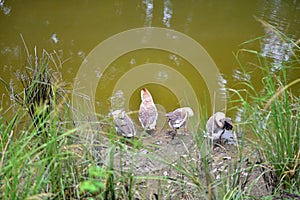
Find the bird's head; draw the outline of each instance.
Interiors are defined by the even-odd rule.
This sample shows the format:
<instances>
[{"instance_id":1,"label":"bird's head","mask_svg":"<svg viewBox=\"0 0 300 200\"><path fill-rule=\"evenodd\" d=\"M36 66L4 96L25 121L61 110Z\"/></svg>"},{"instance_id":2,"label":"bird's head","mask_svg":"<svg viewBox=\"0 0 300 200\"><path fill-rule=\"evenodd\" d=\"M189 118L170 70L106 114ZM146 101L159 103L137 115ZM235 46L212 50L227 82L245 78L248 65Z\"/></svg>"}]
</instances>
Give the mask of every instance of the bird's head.
<instances>
[{"instance_id":1,"label":"bird's head","mask_svg":"<svg viewBox=\"0 0 300 200\"><path fill-rule=\"evenodd\" d=\"M215 114L215 121L217 125L221 128L224 128L225 120L225 114L222 112L218 112L216 113Z\"/></svg>"},{"instance_id":2,"label":"bird's head","mask_svg":"<svg viewBox=\"0 0 300 200\"><path fill-rule=\"evenodd\" d=\"M114 118L121 118L121 119L125 117L125 111L122 109L118 110L116 110L112 112L111 113L110 115Z\"/></svg>"},{"instance_id":3,"label":"bird's head","mask_svg":"<svg viewBox=\"0 0 300 200\"><path fill-rule=\"evenodd\" d=\"M224 123L224 128L227 130L232 130L233 128L233 123L231 118L225 118Z\"/></svg>"},{"instance_id":4,"label":"bird's head","mask_svg":"<svg viewBox=\"0 0 300 200\"><path fill-rule=\"evenodd\" d=\"M142 102L148 102L153 101L152 97L150 93L146 88L142 88L141 92L141 96Z\"/></svg>"}]
</instances>

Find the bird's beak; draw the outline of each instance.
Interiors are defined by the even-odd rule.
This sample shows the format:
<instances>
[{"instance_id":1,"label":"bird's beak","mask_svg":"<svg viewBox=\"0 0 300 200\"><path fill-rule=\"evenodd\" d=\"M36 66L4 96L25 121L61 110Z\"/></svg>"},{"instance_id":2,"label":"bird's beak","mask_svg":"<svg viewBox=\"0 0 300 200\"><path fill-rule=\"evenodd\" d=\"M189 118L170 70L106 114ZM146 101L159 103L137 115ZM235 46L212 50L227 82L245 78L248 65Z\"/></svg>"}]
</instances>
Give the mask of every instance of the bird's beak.
<instances>
[{"instance_id":1,"label":"bird's beak","mask_svg":"<svg viewBox=\"0 0 300 200\"><path fill-rule=\"evenodd\" d=\"M226 118L225 123L224 125L226 130L232 130L233 128L233 124L231 119L227 119Z\"/></svg>"}]
</instances>

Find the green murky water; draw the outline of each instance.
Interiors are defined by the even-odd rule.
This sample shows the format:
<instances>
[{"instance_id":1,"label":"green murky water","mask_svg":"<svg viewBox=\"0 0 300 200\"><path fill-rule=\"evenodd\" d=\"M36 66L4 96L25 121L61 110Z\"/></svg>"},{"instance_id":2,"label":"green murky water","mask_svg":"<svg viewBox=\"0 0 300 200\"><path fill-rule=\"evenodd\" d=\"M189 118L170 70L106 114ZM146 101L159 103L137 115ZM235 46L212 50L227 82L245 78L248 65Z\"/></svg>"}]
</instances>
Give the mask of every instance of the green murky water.
<instances>
[{"instance_id":1,"label":"green murky water","mask_svg":"<svg viewBox=\"0 0 300 200\"><path fill-rule=\"evenodd\" d=\"M29 49L33 52L35 45L40 53L45 48L48 52L55 50L65 62L62 70L64 80L74 83L75 90L85 95L92 101L91 106L82 112L96 112L106 116L109 110L123 107L127 110L136 111L140 103L140 91L141 87L147 87L150 91L161 112L170 111L180 106L190 105L195 110L199 105L218 110L224 110L227 104L222 99L225 95L222 90L223 86L231 86L234 78L238 78L238 66L232 53L236 51L241 43L266 34L270 34L263 40L262 49L262 54L272 58L279 70L281 63L290 57L289 44L283 42L257 21L254 16L268 22L296 41L300 36L300 2L296 0L292 1L225 1L221 0L209 1L187 1L173 0L155 1L151 0L137 1L99 1L93 0L71 1L30 1L17 0L13 1L1 1L0 23L1 27L0 38L0 75L8 82L13 78L12 83L16 82L14 73L23 67L26 61L26 56L20 34L23 36ZM2 95L1 105L6 108L10 103L9 97L4 94L5 90L4 86L0 84L0 91ZM289 74L291 80L300 76L298 72ZM256 75L251 73L251 78L256 82ZM253 44L253 48L259 48Z\"/></svg>"}]
</instances>

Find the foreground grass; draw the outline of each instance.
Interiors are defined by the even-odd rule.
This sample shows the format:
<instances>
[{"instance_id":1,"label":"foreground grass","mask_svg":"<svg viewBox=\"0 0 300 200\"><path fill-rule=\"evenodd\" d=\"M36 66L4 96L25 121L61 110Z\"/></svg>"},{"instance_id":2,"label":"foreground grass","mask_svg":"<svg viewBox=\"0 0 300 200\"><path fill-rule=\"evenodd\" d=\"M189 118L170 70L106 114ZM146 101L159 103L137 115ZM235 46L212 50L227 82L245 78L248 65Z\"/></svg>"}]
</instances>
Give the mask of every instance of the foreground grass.
<instances>
[{"instance_id":1,"label":"foreground grass","mask_svg":"<svg viewBox=\"0 0 300 200\"><path fill-rule=\"evenodd\" d=\"M77 180L74 177L70 179L72 173L73 153L68 149L71 139L71 134L75 132L75 129L70 128L68 121L63 121L70 111L66 92L67 90L58 70L61 65L56 53L50 54L43 50L41 57L38 58L36 48L33 55L25 48L27 55L27 65L23 72L17 72L16 76L23 88L18 91L2 79L0 79L7 89L10 97L15 106L11 112L15 113L12 120L8 121L1 114L0 129L1 134L0 141L1 156L0 169L1 190L0 195L0 199L37 199L54 198L59 196L63 196L66 190L66 185L75 185Z\"/></svg>"},{"instance_id":2,"label":"foreground grass","mask_svg":"<svg viewBox=\"0 0 300 200\"><path fill-rule=\"evenodd\" d=\"M283 63L281 69L275 72L271 70L272 63L256 51L248 50L242 50L236 55L238 62L240 53L253 54L256 58L255 67L259 69L262 75L263 89L256 92L254 83L247 79L239 80L237 88L242 89L227 89L232 98L231 102L239 106L229 108L232 112L236 112L240 117L240 122L236 124L237 133L243 133L237 145L230 147L232 153L227 149L219 147L213 149L209 146L209 142L203 137L208 111L204 108L199 108L201 116L196 116L193 125L191 132L191 143L178 139L184 150L177 158L172 160L155 150L157 146L150 146L142 143L143 137L132 140L127 140L116 135L113 126L108 119L102 123L108 126L107 130L94 130L88 123L83 127L75 127L72 118L72 108L69 103L66 87L62 80L52 76L53 69L58 69L60 65L52 55L44 52L39 60L35 52L33 57L28 53L28 66L25 80L22 75L18 76L24 88L25 93L15 93L14 89L4 82L13 100L18 103L13 118L8 120L0 116L0 148L1 152L0 167L0 199L85 199L89 198L100 199L252 199L295 198L299 197L300 189L299 167L300 159L299 103L300 98L290 91L290 87L300 83L300 79L290 81L286 78L289 70L300 66L298 57L299 47L294 43L294 57L293 62ZM164 165L160 169L137 174L136 164L142 159L149 160ZM249 149L244 135L248 130L256 135L254 146ZM247 76L252 66L240 62L242 75ZM148 154L140 153L147 150ZM260 189L265 192L260 194Z\"/></svg>"}]
</instances>

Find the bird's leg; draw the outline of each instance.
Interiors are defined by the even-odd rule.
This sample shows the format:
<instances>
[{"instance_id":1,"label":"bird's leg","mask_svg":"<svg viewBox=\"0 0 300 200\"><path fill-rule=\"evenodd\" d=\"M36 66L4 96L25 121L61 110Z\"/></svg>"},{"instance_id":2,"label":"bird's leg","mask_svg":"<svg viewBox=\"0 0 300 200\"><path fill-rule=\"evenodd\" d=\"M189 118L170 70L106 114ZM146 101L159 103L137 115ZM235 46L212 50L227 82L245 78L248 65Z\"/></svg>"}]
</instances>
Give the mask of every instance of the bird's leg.
<instances>
[{"instance_id":1,"label":"bird's leg","mask_svg":"<svg viewBox=\"0 0 300 200\"><path fill-rule=\"evenodd\" d=\"M174 136L177 135L177 129L175 129L177 128L173 129L172 140L176 137Z\"/></svg>"},{"instance_id":2,"label":"bird's leg","mask_svg":"<svg viewBox=\"0 0 300 200\"><path fill-rule=\"evenodd\" d=\"M220 139L220 145L222 145L222 135L224 134L225 130L226 129L224 129L220 136L219 141Z\"/></svg>"},{"instance_id":3,"label":"bird's leg","mask_svg":"<svg viewBox=\"0 0 300 200\"><path fill-rule=\"evenodd\" d=\"M174 128L173 127L170 131L170 129L166 132L167 136L165 136L169 138L170 136L172 139L173 140L176 134L176 129Z\"/></svg>"}]
</instances>

